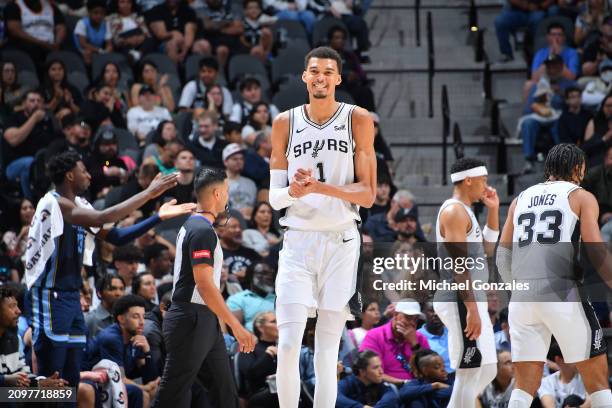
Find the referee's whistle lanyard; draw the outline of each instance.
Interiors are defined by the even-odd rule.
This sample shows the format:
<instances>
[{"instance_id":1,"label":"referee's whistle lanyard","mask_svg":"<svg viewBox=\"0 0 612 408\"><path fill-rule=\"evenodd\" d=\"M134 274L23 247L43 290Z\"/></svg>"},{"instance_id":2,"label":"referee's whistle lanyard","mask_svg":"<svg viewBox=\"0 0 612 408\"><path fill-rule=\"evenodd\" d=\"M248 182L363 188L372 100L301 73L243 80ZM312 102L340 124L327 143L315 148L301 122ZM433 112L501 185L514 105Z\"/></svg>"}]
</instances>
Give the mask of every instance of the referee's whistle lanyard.
<instances>
[{"instance_id":1,"label":"referee's whistle lanyard","mask_svg":"<svg viewBox=\"0 0 612 408\"><path fill-rule=\"evenodd\" d=\"M221 225L222 224L217 224L217 219L219 215L219 214L215 215L215 214L209 211L204 210L196 211L196 213L203 214L208 214L212 216L215 221L210 225L214 226L218 226L225 227L231 217L230 209L230 205L228 202L225 207L224 215L225 217L225 222ZM209 223L208 219L206 219Z\"/></svg>"}]
</instances>

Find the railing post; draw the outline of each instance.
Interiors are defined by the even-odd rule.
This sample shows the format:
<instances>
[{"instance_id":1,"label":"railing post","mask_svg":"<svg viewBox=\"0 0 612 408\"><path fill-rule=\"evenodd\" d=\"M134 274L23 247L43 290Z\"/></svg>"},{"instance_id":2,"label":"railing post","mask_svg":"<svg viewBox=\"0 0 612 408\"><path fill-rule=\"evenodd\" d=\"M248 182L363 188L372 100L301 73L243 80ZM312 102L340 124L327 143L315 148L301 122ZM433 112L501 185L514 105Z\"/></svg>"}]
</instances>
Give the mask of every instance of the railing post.
<instances>
[{"instance_id":1,"label":"railing post","mask_svg":"<svg viewBox=\"0 0 612 408\"><path fill-rule=\"evenodd\" d=\"M441 108L443 124L442 137L442 185L447 185L448 182L447 177L447 154L448 140L450 133L450 108L449 103L447 86L443 84L441 94Z\"/></svg>"},{"instance_id":2,"label":"railing post","mask_svg":"<svg viewBox=\"0 0 612 408\"><path fill-rule=\"evenodd\" d=\"M487 102L488 101L492 100L492 77L491 72L490 65L487 61L485 64L483 75L483 90L484 98Z\"/></svg>"},{"instance_id":3,"label":"railing post","mask_svg":"<svg viewBox=\"0 0 612 408\"><path fill-rule=\"evenodd\" d=\"M420 16L420 11L421 1L419 0L415 0L414 17L415 15L415 28L416 42L416 46L419 47L421 46L421 37Z\"/></svg>"},{"instance_id":4,"label":"railing post","mask_svg":"<svg viewBox=\"0 0 612 408\"><path fill-rule=\"evenodd\" d=\"M434 47L433 38L432 15L430 11L427 14L427 26L428 48L428 104L429 102L428 111L428 115L431 119L434 115L433 110L433 78L435 70L435 62Z\"/></svg>"}]
</instances>

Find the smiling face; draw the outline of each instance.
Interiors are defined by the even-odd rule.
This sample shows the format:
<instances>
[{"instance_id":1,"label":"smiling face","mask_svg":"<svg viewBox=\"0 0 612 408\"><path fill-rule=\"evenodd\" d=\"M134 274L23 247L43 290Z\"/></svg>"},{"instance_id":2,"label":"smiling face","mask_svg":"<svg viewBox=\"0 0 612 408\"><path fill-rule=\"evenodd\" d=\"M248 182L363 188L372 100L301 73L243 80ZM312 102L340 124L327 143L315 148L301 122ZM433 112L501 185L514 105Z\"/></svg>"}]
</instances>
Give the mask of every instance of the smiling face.
<instances>
[{"instance_id":1,"label":"smiling face","mask_svg":"<svg viewBox=\"0 0 612 408\"><path fill-rule=\"evenodd\" d=\"M302 78L306 85L310 97L317 99L333 98L335 93L335 87L341 83L341 77L338 71L338 64L334 59L320 58L313 57L309 59L307 69L303 72Z\"/></svg>"}]
</instances>

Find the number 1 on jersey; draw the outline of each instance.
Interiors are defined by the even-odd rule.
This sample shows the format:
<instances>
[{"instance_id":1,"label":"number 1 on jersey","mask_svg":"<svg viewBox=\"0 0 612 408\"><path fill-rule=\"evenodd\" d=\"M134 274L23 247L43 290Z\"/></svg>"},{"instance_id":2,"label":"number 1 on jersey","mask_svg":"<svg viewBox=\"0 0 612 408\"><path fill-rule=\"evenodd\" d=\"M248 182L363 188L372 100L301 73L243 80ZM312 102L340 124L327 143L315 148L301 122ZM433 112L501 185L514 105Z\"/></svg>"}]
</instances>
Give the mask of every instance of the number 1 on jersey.
<instances>
[{"instance_id":1,"label":"number 1 on jersey","mask_svg":"<svg viewBox=\"0 0 612 408\"><path fill-rule=\"evenodd\" d=\"M320 163L317 163L317 167L319 172L319 176L318 181L320 182L324 182L326 181L324 175L323 167L323 163L322 162L318 162Z\"/></svg>"}]
</instances>

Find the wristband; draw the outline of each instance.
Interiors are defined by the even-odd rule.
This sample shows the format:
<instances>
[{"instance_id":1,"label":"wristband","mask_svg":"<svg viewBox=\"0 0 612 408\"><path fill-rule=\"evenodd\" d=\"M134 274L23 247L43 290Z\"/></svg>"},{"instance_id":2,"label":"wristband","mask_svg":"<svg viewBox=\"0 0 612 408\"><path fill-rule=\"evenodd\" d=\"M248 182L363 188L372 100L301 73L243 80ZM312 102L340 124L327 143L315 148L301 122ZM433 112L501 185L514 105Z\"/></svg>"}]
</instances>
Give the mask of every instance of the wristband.
<instances>
[{"instance_id":1,"label":"wristband","mask_svg":"<svg viewBox=\"0 0 612 408\"><path fill-rule=\"evenodd\" d=\"M487 242L491 242L493 243L497 242L497 240L499 236L499 231L493 230L488 227L488 225L487 224L483 230L483 237Z\"/></svg>"}]
</instances>

